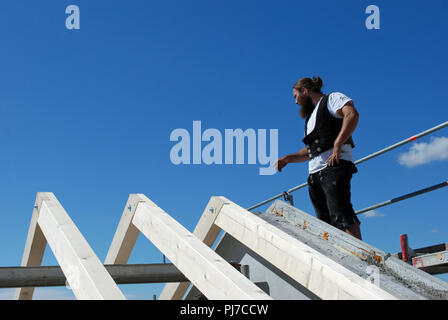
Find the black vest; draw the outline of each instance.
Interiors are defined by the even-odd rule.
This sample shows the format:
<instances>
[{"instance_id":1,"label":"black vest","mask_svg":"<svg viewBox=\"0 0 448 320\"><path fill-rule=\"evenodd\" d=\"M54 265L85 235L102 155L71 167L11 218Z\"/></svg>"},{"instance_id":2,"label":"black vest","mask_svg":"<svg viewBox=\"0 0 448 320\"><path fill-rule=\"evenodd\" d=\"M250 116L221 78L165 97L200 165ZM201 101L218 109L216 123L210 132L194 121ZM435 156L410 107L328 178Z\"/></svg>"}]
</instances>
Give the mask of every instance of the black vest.
<instances>
[{"instance_id":1,"label":"black vest","mask_svg":"<svg viewBox=\"0 0 448 320\"><path fill-rule=\"evenodd\" d=\"M307 136L307 126L310 116L307 117L305 127L305 137L303 141L306 145L310 158L314 157L319 154L334 147L334 142L341 131L343 120L335 117L329 113L328 106L327 107L329 95L324 95L319 105L319 108L316 115L316 121L314 130L309 134ZM350 144L354 148L355 146L351 135L344 144Z\"/></svg>"}]
</instances>

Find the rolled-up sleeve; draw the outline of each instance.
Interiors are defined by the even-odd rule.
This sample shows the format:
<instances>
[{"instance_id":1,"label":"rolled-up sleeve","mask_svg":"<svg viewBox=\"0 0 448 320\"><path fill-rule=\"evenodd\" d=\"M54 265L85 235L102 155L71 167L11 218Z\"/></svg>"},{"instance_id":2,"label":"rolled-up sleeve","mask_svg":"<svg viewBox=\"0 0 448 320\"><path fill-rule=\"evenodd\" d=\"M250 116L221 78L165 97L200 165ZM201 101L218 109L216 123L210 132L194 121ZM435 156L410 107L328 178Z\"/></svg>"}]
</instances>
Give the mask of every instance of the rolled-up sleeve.
<instances>
[{"instance_id":1,"label":"rolled-up sleeve","mask_svg":"<svg viewBox=\"0 0 448 320\"><path fill-rule=\"evenodd\" d=\"M342 119L342 115L341 117L337 112L339 110L347 103L353 100L342 93L338 92L334 92L329 95L328 106L329 111L334 117Z\"/></svg>"}]
</instances>

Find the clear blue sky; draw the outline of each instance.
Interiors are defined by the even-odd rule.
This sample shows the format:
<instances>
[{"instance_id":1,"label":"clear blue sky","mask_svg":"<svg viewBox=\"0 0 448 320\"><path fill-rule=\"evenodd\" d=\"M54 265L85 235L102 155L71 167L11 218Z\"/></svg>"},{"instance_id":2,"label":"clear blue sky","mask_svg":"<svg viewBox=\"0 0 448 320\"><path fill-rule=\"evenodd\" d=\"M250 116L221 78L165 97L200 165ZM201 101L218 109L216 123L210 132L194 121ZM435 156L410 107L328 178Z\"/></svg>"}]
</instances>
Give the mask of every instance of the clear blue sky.
<instances>
[{"instance_id":1,"label":"clear blue sky","mask_svg":"<svg viewBox=\"0 0 448 320\"><path fill-rule=\"evenodd\" d=\"M144 193L188 229L192 231L211 195L223 195L242 206L247 207L305 181L307 176L307 164L290 165L280 175L258 176L259 165L173 165L170 161L170 132L178 127L192 131L192 120L201 120L204 128L279 129L279 155L295 152L302 148L303 126L293 99L291 87L300 77L320 75L324 82L324 92L340 91L353 98L360 114L360 123L354 134L356 159L448 120L447 66L448 46L446 37L448 4L445 0L418 1L227 1L223 2L199 0L189 1L3 1L0 7L0 150L0 216L0 266L20 265L36 192L53 191L101 260L105 257L129 193ZM448 218L446 210L447 188L378 210L377 217L361 218L364 240L386 251L394 253L400 250L399 235L407 232L412 248L447 242ZM398 158L412 147L408 145L362 165L352 181L352 200L355 210L447 180L447 161L432 161L412 168L399 163ZM160 263L163 255L141 235L129 263ZM162 285L121 285L128 297L147 300L160 293ZM70 4L79 5L81 12L81 30L65 29L65 7ZM381 30L367 30L365 8L371 4L377 4L381 11ZM296 206L313 214L313 210L305 188L295 193ZM46 292L49 297L66 297L68 289L62 288ZM55 265L56 261L48 247L43 264ZM448 130L444 129L431 136L448 137ZM432 143L431 137L426 137L419 142ZM4 298L11 293L0 290Z\"/></svg>"}]
</instances>

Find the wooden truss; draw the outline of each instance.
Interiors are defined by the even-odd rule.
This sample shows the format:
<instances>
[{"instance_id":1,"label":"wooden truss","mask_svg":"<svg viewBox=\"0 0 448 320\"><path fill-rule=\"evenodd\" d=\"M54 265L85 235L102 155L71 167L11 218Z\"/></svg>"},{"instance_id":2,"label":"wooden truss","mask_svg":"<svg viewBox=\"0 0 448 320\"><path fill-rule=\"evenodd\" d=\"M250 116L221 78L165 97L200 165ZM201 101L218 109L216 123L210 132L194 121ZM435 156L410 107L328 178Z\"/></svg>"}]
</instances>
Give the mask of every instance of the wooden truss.
<instances>
[{"instance_id":1,"label":"wooden truss","mask_svg":"<svg viewBox=\"0 0 448 320\"><path fill-rule=\"evenodd\" d=\"M77 299L126 299L119 288L68 215L53 193L38 193L36 199L21 266L41 266L47 241L60 266L74 294ZM34 287L16 288L15 299L28 300L33 298Z\"/></svg>"},{"instance_id":2,"label":"wooden truss","mask_svg":"<svg viewBox=\"0 0 448 320\"><path fill-rule=\"evenodd\" d=\"M397 298L366 280L305 244L275 227L252 213L223 197L212 197L195 229L194 234L208 245L212 245L221 229L225 231L239 241L318 296L323 299L397 299ZM182 283L167 283L160 295L160 299L181 299L190 283Z\"/></svg>"},{"instance_id":3,"label":"wooden truss","mask_svg":"<svg viewBox=\"0 0 448 320\"><path fill-rule=\"evenodd\" d=\"M143 194L131 194L125 206L122 216L103 265L90 247L53 193L38 193L36 199L22 262L23 267L40 266L47 241L77 299L126 299L104 265L122 265L127 263L133 248L140 233L146 236L173 264L189 281L177 283L167 283L159 298L164 299L182 299L191 283L209 299L251 299L262 300L271 298L247 278L211 249L221 230L226 232L322 299L396 299L396 297L371 283L300 241L275 227L224 197L211 197L197 225L192 234ZM15 299L31 299L34 288L17 288Z\"/></svg>"},{"instance_id":4,"label":"wooden truss","mask_svg":"<svg viewBox=\"0 0 448 320\"><path fill-rule=\"evenodd\" d=\"M250 299L265 300L271 298L242 274L212 250L203 242L172 218L143 194L131 194L126 205L121 219L106 258L105 264L126 264L140 231L143 233L208 299ZM207 236L216 239L215 228L210 228L204 232L211 235Z\"/></svg>"},{"instance_id":5,"label":"wooden truss","mask_svg":"<svg viewBox=\"0 0 448 320\"><path fill-rule=\"evenodd\" d=\"M190 281L209 299L222 299L267 300L272 299L247 278L187 230L144 195L140 194L131 194L126 205L105 261L105 265L126 264L140 232L146 236L177 268ZM40 266L42 261L47 241L77 299L126 299L107 270L94 253L82 235L56 198L53 193L38 193L36 199L22 262L22 267ZM15 299L32 299L34 288L26 287L16 289Z\"/></svg>"}]
</instances>

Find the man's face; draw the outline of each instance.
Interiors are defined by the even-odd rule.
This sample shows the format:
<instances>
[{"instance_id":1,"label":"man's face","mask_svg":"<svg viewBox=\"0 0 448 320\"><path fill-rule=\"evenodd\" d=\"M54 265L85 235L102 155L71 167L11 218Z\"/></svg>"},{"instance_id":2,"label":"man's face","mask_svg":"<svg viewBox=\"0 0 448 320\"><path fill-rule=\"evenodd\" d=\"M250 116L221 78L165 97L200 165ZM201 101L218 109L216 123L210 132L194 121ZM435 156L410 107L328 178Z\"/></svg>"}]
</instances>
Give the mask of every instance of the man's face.
<instances>
[{"instance_id":1,"label":"man's face","mask_svg":"<svg viewBox=\"0 0 448 320\"><path fill-rule=\"evenodd\" d=\"M304 119L310 116L314 109L314 104L313 106L312 100L308 93L308 90L301 88L299 89L293 89L293 94L297 104L301 106L299 113L302 119Z\"/></svg>"}]
</instances>

